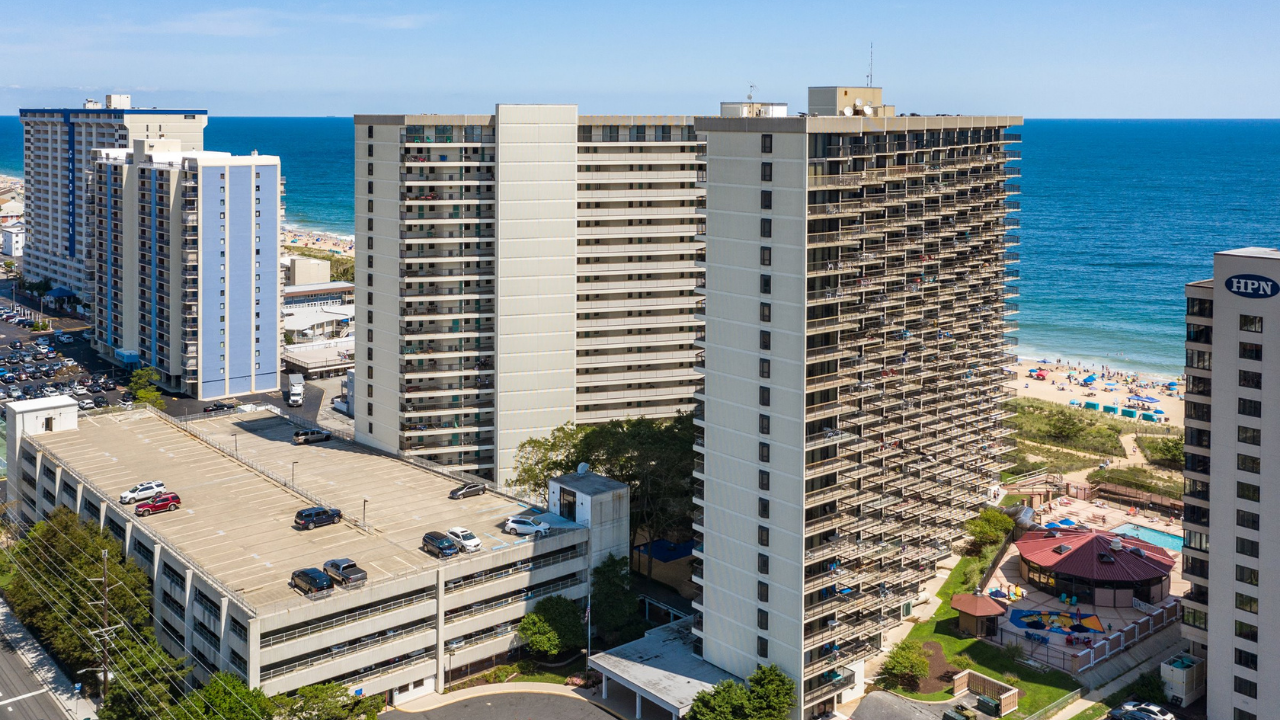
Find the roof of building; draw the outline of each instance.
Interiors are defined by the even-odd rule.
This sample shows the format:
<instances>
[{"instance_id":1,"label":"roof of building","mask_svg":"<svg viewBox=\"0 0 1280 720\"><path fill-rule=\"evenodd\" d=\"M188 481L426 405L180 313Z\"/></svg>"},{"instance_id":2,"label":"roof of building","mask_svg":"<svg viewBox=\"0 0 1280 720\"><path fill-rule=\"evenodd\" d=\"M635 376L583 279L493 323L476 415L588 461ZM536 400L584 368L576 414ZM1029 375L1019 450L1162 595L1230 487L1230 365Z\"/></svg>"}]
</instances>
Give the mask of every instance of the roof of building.
<instances>
[{"instance_id":1,"label":"roof of building","mask_svg":"<svg viewBox=\"0 0 1280 720\"><path fill-rule=\"evenodd\" d=\"M147 108L109 108L105 107L91 108L77 107L79 108L19 108L20 117L31 114L58 113L67 113L83 115L109 115L124 114L147 115L207 115L209 110L201 109L169 109Z\"/></svg>"},{"instance_id":2,"label":"roof of building","mask_svg":"<svg viewBox=\"0 0 1280 720\"><path fill-rule=\"evenodd\" d=\"M1223 255L1239 257L1246 257L1272 259L1280 259L1280 249L1251 246L1247 247L1216 252L1215 255Z\"/></svg>"},{"instance_id":3,"label":"roof of building","mask_svg":"<svg viewBox=\"0 0 1280 720\"><path fill-rule=\"evenodd\" d=\"M626 487L623 483L608 477L600 475L588 469L585 474L573 473L568 473L552 479L552 481L557 482L563 486L581 493L592 496L609 492Z\"/></svg>"},{"instance_id":4,"label":"roof of building","mask_svg":"<svg viewBox=\"0 0 1280 720\"><path fill-rule=\"evenodd\" d=\"M282 306L281 311L284 315L282 323L285 330L294 332L307 330L315 326L331 322L350 321L354 316L355 308L354 304L335 304L318 306Z\"/></svg>"},{"instance_id":5,"label":"roof of building","mask_svg":"<svg viewBox=\"0 0 1280 720\"><path fill-rule=\"evenodd\" d=\"M78 401L71 396L57 395L49 397L44 397L11 402L7 405L15 413L20 413L69 407L78 407Z\"/></svg>"},{"instance_id":6,"label":"roof of building","mask_svg":"<svg viewBox=\"0 0 1280 720\"><path fill-rule=\"evenodd\" d=\"M1001 616L1006 612L1006 607L996 600L985 595L966 593L954 593L951 598L951 608L971 616L982 617Z\"/></svg>"},{"instance_id":7,"label":"roof of building","mask_svg":"<svg viewBox=\"0 0 1280 720\"><path fill-rule=\"evenodd\" d=\"M329 281L331 282L311 283L296 285L287 285L283 287L282 291L285 295L294 294L306 294L340 290L354 290L354 283L343 281Z\"/></svg>"},{"instance_id":8,"label":"roof of building","mask_svg":"<svg viewBox=\"0 0 1280 720\"><path fill-rule=\"evenodd\" d=\"M695 637L692 632L693 616L651 630L642 638L590 657L589 664L605 673L611 681L617 681L667 709L683 715L699 692L711 690L716 684L725 680L741 681L741 679L704 660L694 652Z\"/></svg>"},{"instance_id":9,"label":"roof of building","mask_svg":"<svg viewBox=\"0 0 1280 720\"><path fill-rule=\"evenodd\" d=\"M311 445L293 445L291 436L299 427L268 411L244 412L189 423L198 436L185 432L148 409L113 414L80 416L77 430L39 434L35 438L64 463L112 498L141 481L161 479L184 499L181 512L135 518L261 612L310 602L288 587L291 572L340 557L352 558L369 573L369 584L435 569L439 562L419 549L423 532L465 525L483 540L485 550L497 550L522 542L501 534L506 517L532 511L524 504L492 492L455 502L445 499L458 482L418 466L339 439ZM349 519L359 520L363 511L371 532L347 522L302 533L293 528L294 513L318 503L344 510ZM75 402L62 396L28 403ZM252 468L232 455L232 446L239 457L255 464Z\"/></svg>"},{"instance_id":10,"label":"roof of building","mask_svg":"<svg viewBox=\"0 0 1280 720\"><path fill-rule=\"evenodd\" d=\"M1060 529L1029 531L1014 544L1024 559L1060 574L1103 581L1136 581L1149 580L1168 575L1176 563L1165 549L1131 536L1096 530ZM1119 539L1121 549L1113 549L1113 545Z\"/></svg>"}]
</instances>

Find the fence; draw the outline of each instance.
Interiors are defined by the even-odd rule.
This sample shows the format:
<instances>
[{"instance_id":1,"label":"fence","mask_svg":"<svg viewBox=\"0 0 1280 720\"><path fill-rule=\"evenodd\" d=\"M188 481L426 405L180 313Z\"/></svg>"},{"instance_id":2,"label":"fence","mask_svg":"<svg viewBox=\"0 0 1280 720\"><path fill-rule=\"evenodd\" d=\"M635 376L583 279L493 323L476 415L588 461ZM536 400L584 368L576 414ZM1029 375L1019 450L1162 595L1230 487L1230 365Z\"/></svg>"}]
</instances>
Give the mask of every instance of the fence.
<instances>
[{"instance_id":1,"label":"fence","mask_svg":"<svg viewBox=\"0 0 1280 720\"><path fill-rule=\"evenodd\" d=\"M1009 685L971 670L963 670L955 674L953 681L953 695L958 697L969 691L995 700L1000 708L999 716L1001 717L1017 710L1019 690Z\"/></svg>"},{"instance_id":2,"label":"fence","mask_svg":"<svg viewBox=\"0 0 1280 720\"><path fill-rule=\"evenodd\" d=\"M1025 720L1047 720L1078 699L1083 696L1083 689L1077 689L1070 692L1036 712L1028 716Z\"/></svg>"},{"instance_id":3,"label":"fence","mask_svg":"<svg viewBox=\"0 0 1280 720\"><path fill-rule=\"evenodd\" d=\"M1029 635L1051 639L1052 633L1030 633L1000 628L999 637L1001 646L1017 644L1022 646L1028 659L1072 674L1076 674L1108 660L1173 624L1180 622L1180 602L1175 598L1158 608L1141 602L1142 606L1150 607L1154 610L1133 623L1109 633L1091 646L1077 650L1049 644L1033 639ZM1133 607L1143 609L1136 601Z\"/></svg>"}]
</instances>

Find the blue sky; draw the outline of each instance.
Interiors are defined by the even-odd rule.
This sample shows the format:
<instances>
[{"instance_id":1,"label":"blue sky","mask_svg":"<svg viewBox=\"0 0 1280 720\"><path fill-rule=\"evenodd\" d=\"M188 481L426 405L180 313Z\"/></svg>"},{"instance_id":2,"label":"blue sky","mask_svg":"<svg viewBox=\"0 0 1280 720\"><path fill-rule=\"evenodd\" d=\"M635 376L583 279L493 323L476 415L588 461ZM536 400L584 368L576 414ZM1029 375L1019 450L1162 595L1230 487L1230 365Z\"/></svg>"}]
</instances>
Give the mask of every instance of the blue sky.
<instances>
[{"instance_id":1,"label":"blue sky","mask_svg":"<svg viewBox=\"0 0 1280 720\"><path fill-rule=\"evenodd\" d=\"M577 102L584 113L713 113L721 100L742 99L754 83L757 98L804 108L806 86L865 83L870 45L875 44L875 81L901 112L1020 114L1030 117L1280 117L1280 45L1273 38L1280 21L1280 2L1227 1L915 2L848 0L841 2L541 2L277 2L273 3L73 2L42 0L8 5L0 45L0 114L15 114L18 107L68 106L110 92L131 92L137 106L202 107L221 115L343 115L386 112L489 112L496 102Z\"/></svg>"}]
</instances>

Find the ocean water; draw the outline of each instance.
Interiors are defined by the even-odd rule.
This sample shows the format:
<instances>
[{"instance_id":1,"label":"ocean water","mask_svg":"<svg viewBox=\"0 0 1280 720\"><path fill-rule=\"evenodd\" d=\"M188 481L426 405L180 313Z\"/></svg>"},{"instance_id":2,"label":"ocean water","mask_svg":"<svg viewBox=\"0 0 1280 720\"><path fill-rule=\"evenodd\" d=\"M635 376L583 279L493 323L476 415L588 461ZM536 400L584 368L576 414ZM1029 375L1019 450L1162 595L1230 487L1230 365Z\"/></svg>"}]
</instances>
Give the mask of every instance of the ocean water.
<instances>
[{"instance_id":1,"label":"ocean water","mask_svg":"<svg viewBox=\"0 0 1280 720\"><path fill-rule=\"evenodd\" d=\"M1028 120L1022 128L1021 192L1020 279L1018 354L1030 358L1062 358L1172 376L1182 370L1183 284L1210 276L1214 251L1251 245L1280 246L1280 125L1280 121ZM280 155L287 179L286 216L290 223L352 235L354 140L350 118L228 118L211 116L205 139L208 149ZM0 117L0 174L21 174L21 129L16 117Z\"/></svg>"}]
</instances>

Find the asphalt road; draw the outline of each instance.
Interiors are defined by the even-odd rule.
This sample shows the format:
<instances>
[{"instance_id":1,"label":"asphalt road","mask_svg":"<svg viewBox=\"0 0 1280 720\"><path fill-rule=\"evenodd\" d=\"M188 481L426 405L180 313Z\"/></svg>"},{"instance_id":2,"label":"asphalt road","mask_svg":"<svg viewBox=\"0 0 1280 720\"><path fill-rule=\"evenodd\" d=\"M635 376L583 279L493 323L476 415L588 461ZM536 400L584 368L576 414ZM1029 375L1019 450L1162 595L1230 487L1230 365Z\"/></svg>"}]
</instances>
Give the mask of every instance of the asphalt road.
<instances>
[{"instance_id":1,"label":"asphalt road","mask_svg":"<svg viewBox=\"0 0 1280 720\"><path fill-rule=\"evenodd\" d=\"M475 720L483 718L493 718L503 720L617 720L614 716L591 703L581 699L552 694L536 693L505 693L476 697L456 702L420 713L402 712L395 713L397 720Z\"/></svg>"},{"instance_id":2,"label":"asphalt road","mask_svg":"<svg viewBox=\"0 0 1280 720\"><path fill-rule=\"evenodd\" d=\"M7 641L0 638L0 715L9 720L65 720L66 712L42 687Z\"/></svg>"}]
</instances>

